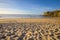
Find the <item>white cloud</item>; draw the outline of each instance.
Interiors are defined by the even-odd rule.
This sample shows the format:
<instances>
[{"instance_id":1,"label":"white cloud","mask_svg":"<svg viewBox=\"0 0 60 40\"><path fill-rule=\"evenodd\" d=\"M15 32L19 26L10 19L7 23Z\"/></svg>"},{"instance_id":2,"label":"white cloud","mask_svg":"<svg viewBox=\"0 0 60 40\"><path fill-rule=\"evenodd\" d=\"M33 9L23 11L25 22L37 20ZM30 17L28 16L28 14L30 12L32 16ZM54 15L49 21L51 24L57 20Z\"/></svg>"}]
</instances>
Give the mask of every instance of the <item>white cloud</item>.
<instances>
[{"instance_id":1,"label":"white cloud","mask_svg":"<svg viewBox=\"0 0 60 40\"><path fill-rule=\"evenodd\" d=\"M22 10L14 9L4 8L0 8L0 14L33 14L31 12Z\"/></svg>"},{"instance_id":2,"label":"white cloud","mask_svg":"<svg viewBox=\"0 0 60 40\"><path fill-rule=\"evenodd\" d=\"M13 9L11 7L11 5L12 7L14 2L10 0L0 0L0 14L31 14L31 12L23 10Z\"/></svg>"},{"instance_id":3,"label":"white cloud","mask_svg":"<svg viewBox=\"0 0 60 40\"><path fill-rule=\"evenodd\" d=\"M14 6L17 6L17 5L14 1L10 0L0 0L0 14L41 14L45 11L52 10L52 8L48 7L41 6L41 7L37 5L37 6L32 4L29 6L28 6L29 7L24 9L24 7L23 6L19 5L18 4L18 7L16 7ZM18 11L18 8L19 7L20 8L21 7L22 8L23 7L23 10L19 9ZM15 8L13 7L17 8L17 9L13 9L11 8ZM25 7L27 7L27 6L26 4ZM28 10L25 10L26 9Z\"/></svg>"}]
</instances>

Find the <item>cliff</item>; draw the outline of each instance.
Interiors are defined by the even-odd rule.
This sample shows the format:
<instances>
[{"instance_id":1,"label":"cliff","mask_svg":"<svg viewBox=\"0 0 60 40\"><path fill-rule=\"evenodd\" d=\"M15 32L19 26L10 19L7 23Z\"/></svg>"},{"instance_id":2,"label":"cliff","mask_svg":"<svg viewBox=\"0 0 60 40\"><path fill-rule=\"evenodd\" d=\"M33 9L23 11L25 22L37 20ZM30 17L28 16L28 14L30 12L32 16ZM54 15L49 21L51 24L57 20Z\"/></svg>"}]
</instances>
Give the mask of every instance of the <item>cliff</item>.
<instances>
[{"instance_id":1,"label":"cliff","mask_svg":"<svg viewBox=\"0 0 60 40\"><path fill-rule=\"evenodd\" d=\"M44 16L51 16L56 17L60 17L60 10L53 10L55 11L50 11L44 12Z\"/></svg>"}]
</instances>

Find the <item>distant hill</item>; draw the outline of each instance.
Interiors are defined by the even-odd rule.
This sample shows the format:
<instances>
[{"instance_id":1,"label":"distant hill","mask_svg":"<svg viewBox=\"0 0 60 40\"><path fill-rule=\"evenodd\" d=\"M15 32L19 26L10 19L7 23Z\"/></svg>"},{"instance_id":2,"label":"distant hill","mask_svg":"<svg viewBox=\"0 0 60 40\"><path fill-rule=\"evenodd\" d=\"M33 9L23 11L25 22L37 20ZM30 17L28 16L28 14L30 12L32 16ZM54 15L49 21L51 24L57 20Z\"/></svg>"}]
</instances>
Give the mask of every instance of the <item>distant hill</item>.
<instances>
[{"instance_id":1,"label":"distant hill","mask_svg":"<svg viewBox=\"0 0 60 40\"><path fill-rule=\"evenodd\" d=\"M55 11L50 11L44 12L44 16L51 16L56 17L60 17L60 10L53 10Z\"/></svg>"}]
</instances>

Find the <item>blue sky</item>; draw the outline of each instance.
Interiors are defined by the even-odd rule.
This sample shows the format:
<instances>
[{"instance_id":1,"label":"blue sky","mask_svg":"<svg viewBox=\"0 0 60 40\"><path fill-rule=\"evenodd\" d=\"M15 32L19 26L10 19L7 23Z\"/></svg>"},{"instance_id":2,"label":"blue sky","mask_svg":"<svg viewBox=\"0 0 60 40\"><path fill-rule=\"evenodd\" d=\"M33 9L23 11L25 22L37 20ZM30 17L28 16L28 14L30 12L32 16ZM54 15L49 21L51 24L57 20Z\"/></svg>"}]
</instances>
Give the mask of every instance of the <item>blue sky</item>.
<instances>
[{"instance_id":1,"label":"blue sky","mask_svg":"<svg viewBox=\"0 0 60 40\"><path fill-rule=\"evenodd\" d=\"M0 0L0 14L32 14L36 15L34 14L40 15L38 14L42 15L44 13L42 12L49 11L56 10L60 9L60 0Z\"/></svg>"}]
</instances>

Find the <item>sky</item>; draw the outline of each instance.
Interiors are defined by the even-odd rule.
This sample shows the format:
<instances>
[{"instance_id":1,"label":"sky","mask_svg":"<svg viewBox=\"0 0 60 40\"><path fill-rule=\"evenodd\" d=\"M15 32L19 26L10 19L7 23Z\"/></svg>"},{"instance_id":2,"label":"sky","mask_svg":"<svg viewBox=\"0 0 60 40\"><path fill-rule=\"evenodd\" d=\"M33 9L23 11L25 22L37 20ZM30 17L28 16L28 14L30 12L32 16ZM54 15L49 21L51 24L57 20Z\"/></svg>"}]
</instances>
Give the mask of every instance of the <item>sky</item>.
<instances>
[{"instance_id":1,"label":"sky","mask_svg":"<svg viewBox=\"0 0 60 40\"><path fill-rule=\"evenodd\" d=\"M49 11L56 10L60 10L60 0L0 0L0 14L32 14L36 15L34 14L39 15L43 15L44 12Z\"/></svg>"}]
</instances>

